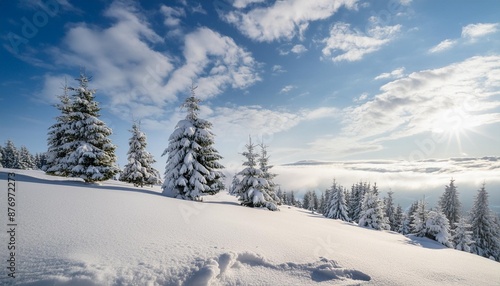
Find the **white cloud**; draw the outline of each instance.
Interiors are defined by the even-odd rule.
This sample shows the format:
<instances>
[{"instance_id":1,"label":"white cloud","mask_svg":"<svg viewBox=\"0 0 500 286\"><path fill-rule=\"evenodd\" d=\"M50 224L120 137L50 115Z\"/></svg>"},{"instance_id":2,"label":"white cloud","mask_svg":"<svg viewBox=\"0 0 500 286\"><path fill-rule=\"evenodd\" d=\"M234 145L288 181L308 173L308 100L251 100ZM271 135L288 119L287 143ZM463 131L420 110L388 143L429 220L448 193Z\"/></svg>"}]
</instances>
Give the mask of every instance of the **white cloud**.
<instances>
[{"instance_id":1,"label":"white cloud","mask_svg":"<svg viewBox=\"0 0 500 286\"><path fill-rule=\"evenodd\" d=\"M255 3L261 3L265 1L266 0L234 0L233 2L233 6L236 8L241 9L245 8L249 5Z\"/></svg>"},{"instance_id":2,"label":"white cloud","mask_svg":"<svg viewBox=\"0 0 500 286\"><path fill-rule=\"evenodd\" d=\"M270 42L275 40L284 39L290 40L297 35L301 36L308 27L309 22L326 19L338 11L340 7L345 7L349 9L355 8L356 0L317 0L313 1L293 0L288 1L277 1L268 7L256 7L247 12L239 10L231 11L226 14L221 16L224 20L232 24L245 35L254 40L264 42ZM237 1L242 6L249 1ZM257 1L250 1L255 3Z\"/></svg>"},{"instance_id":3,"label":"white cloud","mask_svg":"<svg viewBox=\"0 0 500 286\"><path fill-rule=\"evenodd\" d=\"M273 75L274 75L286 72L286 70L280 65L275 65L271 68Z\"/></svg>"},{"instance_id":4,"label":"white cloud","mask_svg":"<svg viewBox=\"0 0 500 286\"><path fill-rule=\"evenodd\" d=\"M207 12L203 7L201 4L202 3L197 3L197 5L195 6L191 6L190 8L193 13L207 14Z\"/></svg>"},{"instance_id":5,"label":"white cloud","mask_svg":"<svg viewBox=\"0 0 500 286\"><path fill-rule=\"evenodd\" d=\"M500 94L500 86L497 82L500 78L500 56L491 56L487 57L475 57L441 68L416 72L404 77L381 86L381 92L371 100L362 105L345 109L343 136L358 138L358 141L374 136L378 137L377 141L400 138L431 131L435 128L437 123L444 120L449 127L454 124L464 124L468 127L500 122L500 115L493 110L500 105L500 101L494 99L494 96Z\"/></svg>"},{"instance_id":6,"label":"white cloud","mask_svg":"<svg viewBox=\"0 0 500 286\"><path fill-rule=\"evenodd\" d=\"M352 30L349 24L345 23L337 23L330 29L330 36L322 41L325 45L322 51L323 56L335 62L344 61L357 61L362 59L365 55L376 51L391 41L399 32L402 25L386 26L384 27L376 26L368 30L366 34L357 30Z\"/></svg>"},{"instance_id":7,"label":"white cloud","mask_svg":"<svg viewBox=\"0 0 500 286\"><path fill-rule=\"evenodd\" d=\"M296 45L291 49L291 53L292 52L296 54L301 54L307 51L307 48L304 46L300 44Z\"/></svg>"},{"instance_id":8,"label":"white cloud","mask_svg":"<svg viewBox=\"0 0 500 286\"><path fill-rule=\"evenodd\" d=\"M375 80L386 79L397 79L402 77L406 74L404 74L405 68L403 67L391 71L390 73L383 73L379 75L374 78Z\"/></svg>"},{"instance_id":9,"label":"white cloud","mask_svg":"<svg viewBox=\"0 0 500 286\"><path fill-rule=\"evenodd\" d=\"M368 98L369 94L365 92L366 93L362 93L359 97L353 99L354 102L360 102L364 101Z\"/></svg>"},{"instance_id":10,"label":"white cloud","mask_svg":"<svg viewBox=\"0 0 500 286\"><path fill-rule=\"evenodd\" d=\"M498 31L499 24L497 23L478 23L476 24L470 24L462 28L462 35L461 33L462 38L465 38L473 40L477 38L482 37L489 34L494 33Z\"/></svg>"},{"instance_id":11,"label":"white cloud","mask_svg":"<svg viewBox=\"0 0 500 286\"><path fill-rule=\"evenodd\" d=\"M65 74L56 75L48 73L43 76L43 85L40 91L36 95L38 99L52 104L59 103L58 96L63 95L64 85L67 81L68 85L72 84L72 79L75 77Z\"/></svg>"},{"instance_id":12,"label":"white cloud","mask_svg":"<svg viewBox=\"0 0 500 286\"><path fill-rule=\"evenodd\" d=\"M185 44L181 46L183 58L174 59L168 53L156 50L152 47L162 42L163 38L154 31L147 20L134 5L119 1L112 3L104 14L115 21L105 29L80 23L71 26L64 37L61 47L52 49L51 53L57 65L66 66L73 68L86 67L89 74L93 75L93 87L98 89L98 94L104 94L110 97L112 107L117 114L129 119L134 114L147 115L147 110L159 110L160 114L150 114L150 116L161 116L161 107L168 101L175 101L180 93L186 93L193 80L197 80L199 96L205 98L215 96L228 87L242 89L260 80L257 70L259 64L253 59L251 54L240 47L230 38L204 27L199 28L181 38ZM181 15L181 10L173 10L165 8L164 13L168 10L169 15ZM172 25L177 23L170 21Z\"/></svg>"},{"instance_id":13,"label":"white cloud","mask_svg":"<svg viewBox=\"0 0 500 286\"><path fill-rule=\"evenodd\" d=\"M200 98L204 99L215 96L220 93L227 87L238 88L243 89L261 79L256 70L258 64L253 58L250 53L237 45L232 38L221 35L208 28L203 27L185 36L185 47L183 54L186 61L184 65L175 70L165 87L164 92L174 94L186 91L191 84L192 80L197 79L197 83L199 87L197 91Z\"/></svg>"},{"instance_id":14,"label":"white cloud","mask_svg":"<svg viewBox=\"0 0 500 286\"><path fill-rule=\"evenodd\" d=\"M444 51L449 49L453 47L462 42L467 41L470 43L476 42L480 38L485 36L491 34L498 32L500 25L499 23L478 23L474 24L470 24L462 27L461 38L452 40L448 39L444 40L437 45L429 49L429 53L436 53Z\"/></svg>"},{"instance_id":15,"label":"white cloud","mask_svg":"<svg viewBox=\"0 0 500 286\"><path fill-rule=\"evenodd\" d=\"M315 109L309 110L302 110L301 114L305 120L314 120L326 118L336 118L340 116L340 110L334 107L320 107Z\"/></svg>"},{"instance_id":16,"label":"white cloud","mask_svg":"<svg viewBox=\"0 0 500 286\"><path fill-rule=\"evenodd\" d=\"M160 9L165 18L164 23L167 27L174 27L179 25L181 20L180 18L185 16L185 12L183 8L175 8L162 5Z\"/></svg>"},{"instance_id":17,"label":"white cloud","mask_svg":"<svg viewBox=\"0 0 500 286\"><path fill-rule=\"evenodd\" d=\"M281 94L290 92L292 90L296 88L296 86L292 85L287 85L281 89L280 92Z\"/></svg>"},{"instance_id":18,"label":"white cloud","mask_svg":"<svg viewBox=\"0 0 500 286\"><path fill-rule=\"evenodd\" d=\"M457 40L454 40L446 39L430 49L429 50L430 53L434 53L441 52L447 50L451 48L457 44Z\"/></svg>"}]
</instances>

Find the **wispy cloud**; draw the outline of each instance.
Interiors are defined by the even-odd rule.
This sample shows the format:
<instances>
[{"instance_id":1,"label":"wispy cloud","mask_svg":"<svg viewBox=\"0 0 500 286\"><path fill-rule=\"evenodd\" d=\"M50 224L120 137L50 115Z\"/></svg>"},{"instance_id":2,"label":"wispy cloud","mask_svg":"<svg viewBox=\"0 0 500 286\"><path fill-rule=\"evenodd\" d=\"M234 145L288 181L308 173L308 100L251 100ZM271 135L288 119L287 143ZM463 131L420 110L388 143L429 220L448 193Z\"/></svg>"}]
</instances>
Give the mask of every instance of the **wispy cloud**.
<instances>
[{"instance_id":1,"label":"wispy cloud","mask_svg":"<svg viewBox=\"0 0 500 286\"><path fill-rule=\"evenodd\" d=\"M406 74L404 74L405 68L403 67L396 69L388 73L383 73L379 75L374 78L375 80L388 79L397 79L402 77Z\"/></svg>"},{"instance_id":2,"label":"wispy cloud","mask_svg":"<svg viewBox=\"0 0 500 286\"><path fill-rule=\"evenodd\" d=\"M323 57L331 60L335 62L344 61L357 61L362 59L365 55L376 51L391 41L401 31L401 25L387 26L376 26L369 29L366 34L358 30L352 29L349 24L340 22L332 26L330 30L330 35L322 41L325 45L322 51Z\"/></svg>"},{"instance_id":3,"label":"wispy cloud","mask_svg":"<svg viewBox=\"0 0 500 286\"><path fill-rule=\"evenodd\" d=\"M274 65L271 69L271 70L274 76L275 75L280 74L280 73L284 73L287 71L280 65Z\"/></svg>"},{"instance_id":4,"label":"wispy cloud","mask_svg":"<svg viewBox=\"0 0 500 286\"><path fill-rule=\"evenodd\" d=\"M277 1L268 7L256 7L247 12L239 10L229 12L221 15L224 20L234 25L241 33L254 40L262 42L269 42L282 39L290 40L298 35L301 36L308 27L310 22L328 18L337 12L342 6L351 9L355 8L356 0L318 0L312 1L292 0L290 1ZM232 4L239 8L243 8L249 3L262 2L260 1L244 1L238 0Z\"/></svg>"},{"instance_id":5,"label":"wispy cloud","mask_svg":"<svg viewBox=\"0 0 500 286\"><path fill-rule=\"evenodd\" d=\"M456 45L458 41L457 40L453 40L448 39L444 40L437 45L433 47L430 49L429 50L430 53L436 53L444 51L449 49Z\"/></svg>"},{"instance_id":6,"label":"wispy cloud","mask_svg":"<svg viewBox=\"0 0 500 286\"><path fill-rule=\"evenodd\" d=\"M301 54L307 51L307 49L304 45L298 44L299 45L295 45L291 50L291 52L292 52L296 54Z\"/></svg>"},{"instance_id":7,"label":"wispy cloud","mask_svg":"<svg viewBox=\"0 0 500 286\"><path fill-rule=\"evenodd\" d=\"M353 100L355 102L362 102L364 101L368 98L369 94L365 92L366 93L362 93L359 97L355 97Z\"/></svg>"},{"instance_id":8,"label":"wispy cloud","mask_svg":"<svg viewBox=\"0 0 500 286\"><path fill-rule=\"evenodd\" d=\"M475 24L470 24L462 28L462 32L461 34L462 38L466 38L472 40L482 37L486 35L494 33L498 31L499 25L498 23L479 23Z\"/></svg>"},{"instance_id":9,"label":"wispy cloud","mask_svg":"<svg viewBox=\"0 0 500 286\"><path fill-rule=\"evenodd\" d=\"M448 50L457 45L464 42L474 43L480 38L485 36L491 34L495 33L499 31L500 23L477 23L475 24L470 24L462 27L461 38L457 39L446 39L441 42L437 45L429 49L429 53L438 53L443 51Z\"/></svg>"},{"instance_id":10,"label":"wispy cloud","mask_svg":"<svg viewBox=\"0 0 500 286\"><path fill-rule=\"evenodd\" d=\"M160 9L160 10L164 16L165 17L164 24L169 27L174 27L179 25L181 20L180 18L185 16L185 12L183 8L178 8L162 5Z\"/></svg>"},{"instance_id":11,"label":"wispy cloud","mask_svg":"<svg viewBox=\"0 0 500 286\"><path fill-rule=\"evenodd\" d=\"M282 94L288 93L292 90L296 88L296 86L292 85L287 85L285 86L281 89L279 93Z\"/></svg>"},{"instance_id":12,"label":"wispy cloud","mask_svg":"<svg viewBox=\"0 0 500 286\"><path fill-rule=\"evenodd\" d=\"M234 0L233 2L233 6L236 8L241 9L245 8L251 4L257 3L261 3L265 1L266 0Z\"/></svg>"}]
</instances>

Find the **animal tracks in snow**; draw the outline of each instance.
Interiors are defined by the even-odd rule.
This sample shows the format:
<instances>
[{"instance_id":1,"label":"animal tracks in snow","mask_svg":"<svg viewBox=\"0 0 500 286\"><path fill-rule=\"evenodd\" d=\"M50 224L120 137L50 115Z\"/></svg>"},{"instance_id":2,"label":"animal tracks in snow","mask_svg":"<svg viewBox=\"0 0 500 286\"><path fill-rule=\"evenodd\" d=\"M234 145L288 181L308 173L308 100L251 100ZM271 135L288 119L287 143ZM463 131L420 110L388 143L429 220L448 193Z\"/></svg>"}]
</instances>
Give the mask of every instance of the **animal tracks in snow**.
<instances>
[{"instance_id":1,"label":"animal tracks in snow","mask_svg":"<svg viewBox=\"0 0 500 286\"><path fill-rule=\"evenodd\" d=\"M292 285L294 281L298 283L313 284L324 282L343 285L361 284L359 283L371 280L370 276L358 270L342 268L335 261L322 258L318 261L311 263L299 264L290 262L279 264L273 264L257 254L248 252L238 253L228 252L220 255L219 257L206 260L205 264L188 276L182 285L245 285L250 283L253 285L280 285L284 283ZM269 277L274 277L270 281ZM263 277L267 277L265 281Z\"/></svg>"}]
</instances>

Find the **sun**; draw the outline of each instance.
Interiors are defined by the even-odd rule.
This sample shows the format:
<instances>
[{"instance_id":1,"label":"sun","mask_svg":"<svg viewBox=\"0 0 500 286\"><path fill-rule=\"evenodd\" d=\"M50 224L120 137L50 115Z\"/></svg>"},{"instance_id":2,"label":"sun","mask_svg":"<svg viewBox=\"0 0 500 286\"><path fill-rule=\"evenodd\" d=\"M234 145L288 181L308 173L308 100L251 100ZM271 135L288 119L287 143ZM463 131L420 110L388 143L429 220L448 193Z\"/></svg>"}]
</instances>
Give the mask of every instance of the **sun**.
<instances>
[{"instance_id":1,"label":"sun","mask_svg":"<svg viewBox=\"0 0 500 286\"><path fill-rule=\"evenodd\" d=\"M453 144L456 144L458 148L460 153L463 153L462 146L462 139L468 139L468 135L470 132L474 132L472 122L470 116L467 114L459 113L455 111L449 111L451 112L446 112L441 116L433 120L431 124L431 131L440 138L439 142L446 142L448 147Z\"/></svg>"}]
</instances>

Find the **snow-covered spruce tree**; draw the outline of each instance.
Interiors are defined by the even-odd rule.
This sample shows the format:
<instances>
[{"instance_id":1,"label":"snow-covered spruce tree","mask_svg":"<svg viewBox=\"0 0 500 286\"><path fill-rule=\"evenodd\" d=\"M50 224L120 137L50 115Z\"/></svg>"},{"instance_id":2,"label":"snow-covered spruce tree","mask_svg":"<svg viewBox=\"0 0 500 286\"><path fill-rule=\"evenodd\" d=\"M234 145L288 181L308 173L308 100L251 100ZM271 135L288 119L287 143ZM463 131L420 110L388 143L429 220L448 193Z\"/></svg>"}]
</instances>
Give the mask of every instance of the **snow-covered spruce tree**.
<instances>
[{"instance_id":1,"label":"snow-covered spruce tree","mask_svg":"<svg viewBox=\"0 0 500 286\"><path fill-rule=\"evenodd\" d=\"M0 168L4 167L3 166L3 147L0 146Z\"/></svg>"},{"instance_id":2,"label":"snow-covered spruce tree","mask_svg":"<svg viewBox=\"0 0 500 286\"><path fill-rule=\"evenodd\" d=\"M238 186L237 193L240 201L242 205L252 207L267 207L268 209L273 211L278 210L277 204L272 196L269 192L269 185L267 181L264 177L264 173L257 166L257 162L259 155L255 151L255 144L253 144L250 137L249 143L245 145L246 151L241 154L247 159L243 164L245 168L237 174L242 177Z\"/></svg>"},{"instance_id":3,"label":"snow-covered spruce tree","mask_svg":"<svg viewBox=\"0 0 500 286\"><path fill-rule=\"evenodd\" d=\"M321 213L326 217L329 211L331 198L332 194L332 190L329 188L325 190L325 191L322 195L322 203L320 203L320 205Z\"/></svg>"},{"instance_id":4,"label":"snow-covered spruce tree","mask_svg":"<svg viewBox=\"0 0 500 286\"><path fill-rule=\"evenodd\" d=\"M427 204L424 197L423 199L418 201L415 211L411 214L412 221L411 225L411 229L412 233L418 236L422 237L426 236L427 231L426 226L426 222L428 218L428 211L426 208Z\"/></svg>"},{"instance_id":5,"label":"snow-covered spruce tree","mask_svg":"<svg viewBox=\"0 0 500 286\"><path fill-rule=\"evenodd\" d=\"M236 197L237 193L237 189L240 183L240 181L237 174L236 173L233 177L231 184L228 191L230 193L228 194L235 195Z\"/></svg>"},{"instance_id":6,"label":"snow-covered spruce tree","mask_svg":"<svg viewBox=\"0 0 500 286\"><path fill-rule=\"evenodd\" d=\"M312 194L311 191L307 191L304 195L303 197L302 204L302 208L307 209L309 210L311 205L311 198Z\"/></svg>"},{"instance_id":7,"label":"snow-covered spruce tree","mask_svg":"<svg viewBox=\"0 0 500 286\"><path fill-rule=\"evenodd\" d=\"M495 222L493 215L489 208L488 198L488 194L485 188L485 184L484 183L478 191L472 208L470 212L470 220L472 235L472 239L474 242L471 247L471 252L487 258L493 258L498 261L500 258L500 240L498 226Z\"/></svg>"},{"instance_id":8,"label":"snow-covered spruce tree","mask_svg":"<svg viewBox=\"0 0 500 286\"><path fill-rule=\"evenodd\" d=\"M387 195L388 196L383 199L384 205L384 210L385 216L388 220L389 226L390 226L390 230L395 231L398 229L398 226L396 225L395 210L393 199L393 192L389 191Z\"/></svg>"},{"instance_id":9,"label":"snow-covered spruce tree","mask_svg":"<svg viewBox=\"0 0 500 286\"><path fill-rule=\"evenodd\" d=\"M404 215L402 207L398 204L395 210L394 217L394 231L399 232L400 229L404 219Z\"/></svg>"},{"instance_id":10,"label":"snow-covered spruce tree","mask_svg":"<svg viewBox=\"0 0 500 286\"><path fill-rule=\"evenodd\" d=\"M67 161L70 150L68 145L72 139L70 112L72 107L71 103L71 99L68 93L69 89L67 83L65 83L62 95L58 96L60 102L54 106L60 111L60 115L56 117L56 122L49 128L47 141L48 147L45 166L42 168L47 174L61 176L69 176L69 166L67 165Z\"/></svg>"},{"instance_id":11,"label":"snow-covered spruce tree","mask_svg":"<svg viewBox=\"0 0 500 286\"><path fill-rule=\"evenodd\" d=\"M327 210L325 216L328 218L337 219L345 221L350 221L347 210L347 205L346 205L344 188L336 183L335 179L330 190L330 200L327 204Z\"/></svg>"},{"instance_id":12,"label":"snow-covered spruce tree","mask_svg":"<svg viewBox=\"0 0 500 286\"><path fill-rule=\"evenodd\" d=\"M290 195L288 195L288 204L289 206L293 206L302 207L297 205L297 200L295 198L295 191L290 191Z\"/></svg>"},{"instance_id":13,"label":"snow-covered spruce tree","mask_svg":"<svg viewBox=\"0 0 500 286\"><path fill-rule=\"evenodd\" d=\"M378 190L375 183L372 189L367 191L364 195L361 212L358 225L364 227L380 230L389 230L390 226L388 224L387 219L384 215L382 201L378 197Z\"/></svg>"},{"instance_id":14,"label":"snow-covered spruce tree","mask_svg":"<svg viewBox=\"0 0 500 286\"><path fill-rule=\"evenodd\" d=\"M169 144L162 155L168 154L167 162L165 172L165 179L162 187L164 195L189 200L201 200L201 196L207 194L212 195L226 188L223 183L224 175L220 170L224 168L218 161L222 158L214 147L214 135L211 131L212 124L209 122L198 117L200 108L199 107L200 99L196 97L195 92L196 86L191 86L191 94L181 106L187 110L186 118L178 122L174 131L169 138Z\"/></svg>"},{"instance_id":15,"label":"snow-covered spruce tree","mask_svg":"<svg viewBox=\"0 0 500 286\"><path fill-rule=\"evenodd\" d=\"M411 226L411 222L410 220L411 216L409 213L405 213L401 222L401 224L398 230L398 232L404 235L410 234L412 230Z\"/></svg>"},{"instance_id":16,"label":"snow-covered spruce tree","mask_svg":"<svg viewBox=\"0 0 500 286\"><path fill-rule=\"evenodd\" d=\"M451 240L450 227L449 222L445 215L438 209L434 210L428 212L428 216L425 224L426 232L426 237L430 238L437 241L442 244L448 247L453 247Z\"/></svg>"},{"instance_id":17,"label":"snow-covered spruce tree","mask_svg":"<svg viewBox=\"0 0 500 286\"><path fill-rule=\"evenodd\" d=\"M440 196L439 205L442 211L446 216L450 222L451 228L454 228L456 223L458 222L460 218L461 204L458 197L458 192L453 179L451 178L449 186L445 186L445 191L441 197Z\"/></svg>"},{"instance_id":18,"label":"snow-covered spruce tree","mask_svg":"<svg viewBox=\"0 0 500 286\"><path fill-rule=\"evenodd\" d=\"M361 182L357 183L352 186L349 201L348 210L348 214L351 220L355 222L359 222L360 215L362 207L363 198L365 193L369 190L370 190L370 186L371 185L366 182Z\"/></svg>"},{"instance_id":19,"label":"snow-covered spruce tree","mask_svg":"<svg viewBox=\"0 0 500 286\"><path fill-rule=\"evenodd\" d=\"M259 168L262 172L263 174L263 178L267 180L268 184L268 188L267 193L273 198L274 202L279 205L281 204L281 200L276 194L276 190L278 186L273 180L277 175L278 174L272 173L271 173L270 169L274 167L273 166L269 164L269 160L270 156L268 154L267 150L268 146L267 146L262 143L258 145L261 149L261 151L260 156L258 160L259 162Z\"/></svg>"},{"instance_id":20,"label":"snow-covered spruce tree","mask_svg":"<svg viewBox=\"0 0 500 286\"><path fill-rule=\"evenodd\" d=\"M312 211L317 211L319 207L319 199L315 190L313 191L311 191L311 195L310 208L308 208Z\"/></svg>"},{"instance_id":21,"label":"snow-covered spruce tree","mask_svg":"<svg viewBox=\"0 0 500 286\"><path fill-rule=\"evenodd\" d=\"M33 156L25 146L22 146L19 151L19 160L18 165L19 169L30 170L37 169Z\"/></svg>"},{"instance_id":22,"label":"snow-covered spruce tree","mask_svg":"<svg viewBox=\"0 0 500 286\"><path fill-rule=\"evenodd\" d=\"M37 169L41 170L45 170L45 166L47 161L47 158L46 153L36 153L35 156L35 163L37 167Z\"/></svg>"},{"instance_id":23,"label":"snow-covered spruce tree","mask_svg":"<svg viewBox=\"0 0 500 286\"><path fill-rule=\"evenodd\" d=\"M159 172L151 165L156 162L150 152L146 151L147 141L146 135L139 128L138 124L134 123L131 130L132 136L129 140L128 161L120 175L120 181L124 181L142 187L145 185L151 185L159 184L161 181Z\"/></svg>"},{"instance_id":24,"label":"snow-covered spruce tree","mask_svg":"<svg viewBox=\"0 0 500 286\"><path fill-rule=\"evenodd\" d=\"M3 164L4 168L20 169L19 168L19 162L20 156L19 151L11 140L8 140L5 145L3 149Z\"/></svg>"},{"instance_id":25,"label":"snow-covered spruce tree","mask_svg":"<svg viewBox=\"0 0 500 286\"><path fill-rule=\"evenodd\" d=\"M278 189L276 191L276 195L279 199L279 201L278 205L283 205L287 203L286 192L284 192L282 191L280 186L278 186Z\"/></svg>"},{"instance_id":26,"label":"snow-covered spruce tree","mask_svg":"<svg viewBox=\"0 0 500 286\"><path fill-rule=\"evenodd\" d=\"M472 225L468 224L465 218L460 218L459 222L455 223L455 227L453 231L452 239L455 249L467 252L470 252L470 247L473 243L472 236L472 231L469 230L471 226Z\"/></svg>"},{"instance_id":27,"label":"snow-covered spruce tree","mask_svg":"<svg viewBox=\"0 0 500 286\"><path fill-rule=\"evenodd\" d=\"M88 88L89 79L83 72L77 80L80 85L76 88L67 88L73 92L70 109L68 116L67 128L63 128L65 133L68 138L60 154L67 154L63 160L66 165L67 170L62 172L69 176L81 178L86 182L92 182L108 180L114 176L119 170L115 163L116 159L115 152L116 146L112 144L109 137L112 133L111 129L105 125L103 121L99 120L99 115L100 108L94 98L95 90Z\"/></svg>"}]
</instances>

